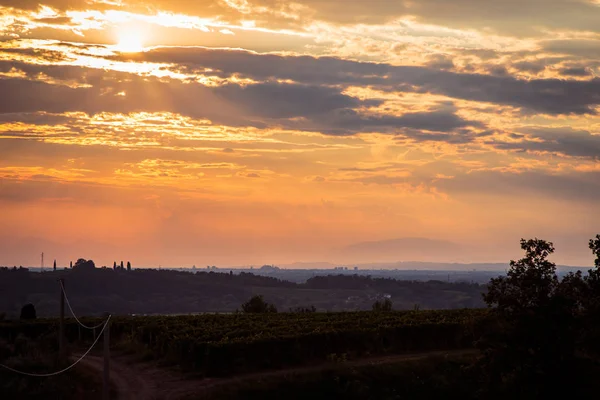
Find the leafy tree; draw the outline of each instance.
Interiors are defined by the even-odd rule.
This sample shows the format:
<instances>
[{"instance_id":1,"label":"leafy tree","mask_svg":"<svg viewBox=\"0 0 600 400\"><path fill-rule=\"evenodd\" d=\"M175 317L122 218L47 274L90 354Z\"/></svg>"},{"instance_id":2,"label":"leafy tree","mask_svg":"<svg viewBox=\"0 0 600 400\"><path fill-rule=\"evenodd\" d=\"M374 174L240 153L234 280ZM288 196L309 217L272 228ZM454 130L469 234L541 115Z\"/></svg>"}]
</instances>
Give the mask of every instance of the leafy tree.
<instances>
[{"instance_id":1,"label":"leafy tree","mask_svg":"<svg viewBox=\"0 0 600 400\"><path fill-rule=\"evenodd\" d=\"M372 306L372 310L376 312L387 312L392 310L392 302L389 298L385 298L383 301L377 300Z\"/></svg>"},{"instance_id":2,"label":"leafy tree","mask_svg":"<svg viewBox=\"0 0 600 400\"><path fill-rule=\"evenodd\" d=\"M241 305L243 313L275 313L278 311L274 305L267 303L264 299L262 295L254 295L249 301Z\"/></svg>"},{"instance_id":3,"label":"leafy tree","mask_svg":"<svg viewBox=\"0 0 600 400\"><path fill-rule=\"evenodd\" d=\"M535 398L556 393L547 383L562 378L566 369L575 371L576 318L578 306L577 293L583 281L580 274L571 274L561 281L557 277L555 264L547 259L555 251L553 243L537 239L521 240L521 247L525 252L525 256L517 261L511 261L507 276L492 279L483 297L488 306L493 308L493 323L478 344L483 351L483 356L478 365L487 375L488 390L499 395L506 389L513 395L518 392L518 396L531 396Z\"/></svg>"},{"instance_id":4,"label":"leafy tree","mask_svg":"<svg viewBox=\"0 0 600 400\"><path fill-rule=\"evenodd\" d=\"M131 271L131 264L128 260L127 265L127 271Z\"/></svg>"},{"instance_id":5,"label":"leafy tree","mask_svg":"<svg viewBox=\"0 0 600 400\"><path fill-rule=\"evenodd\" d=\"M29 320L36 319L37 317L35 308L33 304L29 303L25 305L24 305L21 310L20 317L21 320Z\"/></svg>"},{"instance_id":6,"label":"leafy tree","mask_svg":"<svg viewBox=\"0 0 600 400\"><path fill-rule=\"evenodd\" d=\"M595 257L594 263L595 267L589 270L587 275L584 278L584 283L578 291L582 312L582 324L584 328L581 340L586 352L597 357L600 356L600 234L593 239L589 240L589 247Z\"/></svg>"},{"instance_id":7,"label":"leafy tree","mask_svg":"<svg viewBox=\"0 0 600 400\"><path fill-rule=\"evenodd\" d=\"M592 251L596 258L595 259L595 266L597 269L600 268L600 234L599 235L598 233L594 239L590 239L589 243L589 247Z\"/></svg>"},{"instance_id":8,"label":"leafy tree","mask_svg":"<svg viewBox=\"0 0 600 400\"><path fill-rule=\"evenodd\" d=\"M81 258L79 259L78 259L73 267L74 270L81 270L79 271L88 270L94 270L95 268L95 264L92 260L88 260Z\"/></svg>"}]
</instances>

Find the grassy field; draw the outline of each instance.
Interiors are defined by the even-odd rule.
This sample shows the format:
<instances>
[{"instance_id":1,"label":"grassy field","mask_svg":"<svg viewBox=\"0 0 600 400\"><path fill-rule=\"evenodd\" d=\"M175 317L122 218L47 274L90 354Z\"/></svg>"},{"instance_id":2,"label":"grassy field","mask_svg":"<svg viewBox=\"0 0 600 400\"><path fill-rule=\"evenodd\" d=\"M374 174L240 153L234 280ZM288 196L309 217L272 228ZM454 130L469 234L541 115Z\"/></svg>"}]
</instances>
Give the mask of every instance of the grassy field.
<instances>
[{"instance_id":1,"label":"grassy field","mask_svg":"<svg viewBox=\"0 0 600 400\"><path fill-rule=\"evenodd\" d=\"M185 316L115 317L111 323L111 341L115 348L186 370L209 376L218 376L245 372L298 366L335 359L352 359L367 356L465 348L472 347L477 336L478 322L487 314L487 310L475 309L464 310L317 313L241 314L213 314ZM31 338L55 332L58 326L57 319L45 319L29 323L13 322L0 322L0 335L10 338L20 334ZM94 333L80 330L73 320L68 320L66 330L69 342L91 341ZM100 319L87 319L86 324L97 324Z\"/></svg>"}]
</instances>

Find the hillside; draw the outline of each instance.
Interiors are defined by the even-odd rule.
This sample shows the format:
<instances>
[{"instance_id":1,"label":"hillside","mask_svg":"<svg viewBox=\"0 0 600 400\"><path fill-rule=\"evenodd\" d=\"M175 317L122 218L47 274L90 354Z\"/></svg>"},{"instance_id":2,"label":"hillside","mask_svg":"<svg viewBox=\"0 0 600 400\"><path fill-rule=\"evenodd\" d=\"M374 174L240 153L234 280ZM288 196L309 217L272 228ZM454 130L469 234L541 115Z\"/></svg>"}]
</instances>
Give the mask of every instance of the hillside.
<instances>
[{"instance_id":1,"label":"hillside","mask_svg":"<svg viewBox=\"0 0 600 400\"><path fill-rule=\"evenodd\" d=\"M279 279L247 273L189 272L161 270L149 270L115 271L111 269L76 270L36 273L25 270L1 269L0 274L0 290L3 294L0 304L0 313L17 316L22 305L28 303L34 303L39 316L53 316L58 314L59 290L57 279L63 277L70 297L79 315L98 315L106 311L118 314L166 314L220 312L233 312L254 294L261 294L283 312L295 307L314 306L321 311L341 311L368 310L376 300L385 296L391 298L396 309L412 309L416 306L422 309L446 309L483 306L481 295L485 286L468 283L456 283L434 280L428 282L399 280L355 275L315 276L302 283L295 283Z\"/></svg>"}]
</instances>

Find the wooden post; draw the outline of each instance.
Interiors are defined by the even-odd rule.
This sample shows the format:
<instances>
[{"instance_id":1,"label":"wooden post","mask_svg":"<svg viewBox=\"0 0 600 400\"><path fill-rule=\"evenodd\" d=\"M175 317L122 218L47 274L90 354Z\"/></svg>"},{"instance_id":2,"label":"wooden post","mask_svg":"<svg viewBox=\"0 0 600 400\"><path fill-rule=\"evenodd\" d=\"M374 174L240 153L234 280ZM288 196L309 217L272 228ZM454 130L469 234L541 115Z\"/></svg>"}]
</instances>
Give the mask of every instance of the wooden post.
<instances>
[{"instance_id":1,"label":"wooden post","mask_svg":"<svg viewBox=\"0 0 600 400\"><path fill-rule=\"evenodd\" d=\"M103 400L110 400L110 320L108 320L105 327L103 332L104 338L104 359L103 382ZM108 319L108 314L106 316Z\"/></svg>"},{"instance_id":2,"label":"wooden post","mask_svg":"<svg viewBox=\"0 0 600 400\"><path fill-rule=\"evenodd\" d=\"M64 287L64 279L59 277L60 289L60 314L59 337L59 360L61 363L66 361L65 335L64 319L65 297L63 289Z\"/></svg>"}]
</instances>

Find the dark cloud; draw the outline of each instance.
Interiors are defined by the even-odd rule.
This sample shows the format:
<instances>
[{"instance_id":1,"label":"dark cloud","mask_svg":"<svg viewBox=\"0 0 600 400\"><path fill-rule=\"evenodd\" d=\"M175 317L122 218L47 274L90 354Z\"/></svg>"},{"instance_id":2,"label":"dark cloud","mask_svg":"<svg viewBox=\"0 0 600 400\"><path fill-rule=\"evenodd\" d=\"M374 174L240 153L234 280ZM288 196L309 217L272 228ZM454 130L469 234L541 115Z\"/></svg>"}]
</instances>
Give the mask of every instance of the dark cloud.
<instances>
[{"instance_id":1,"label":"dark cloud","mask_svg":"<svg viewBox=\"0 0 600 400\"><path fill-rule=\"evenodd\" d=\"M0 69L8 71L16 67L34 78L42 70L48 77L89 85L74 88L58 84L52 84L26 79L0 79L0 92L4 93L0 101L0 113L25 113L40 112L61 113L69 111L80 111L92 114L103 112L118 112L125 113L142 111L155 112L164 111L177 113L196 118L208 118L214 121L232 125L245 124L257 125L251 118L268 118L281 119L299 117L307 117L341 108L375 105L379 104L370 100L362 101L340 93L339 89L306 85L269 82L243 86L232 84L214 88L194 83L185 83L177 81L164 82L158 79L140 77L136 75L73 67L46 67L11 63L0 63Z\"/></svg>"},{"instance_id":2,"label":"dark cloud","mask_svg":"<svg viewBox=\"0 0 600 400\"><path fill-rule=\"evenodd\" d=\"M540 79L522 80L507 76L499 77L477 74L453 73L438 71L427 70L417 67L398 67L397 73L393 73L393 80L402 80L406 82L396 86L397 90L441 94L456 98L501 104L522 108L525 113L564 114L595 114L594 106L600 104L600 78L585 82L581 81L570 81L554 79Z\"/></svg>"},{"instance_id":3,"label":"dark cloud","mask_svg":"<svg viewBox=\"0 0 600 400\"><path fill-rule=\"evenodd\" d=\"M325 87L288 84L282 84L271 82L242 86L230 84L216 88L214 93L232 103L240 104L249 115L273 118L291 118L300 116L307 117L349 107L357 107L361 105L378 105L379 102L370 100L364 101L342 94L337 90Z\"/></svg>"},{"instance_id":4,"label":"dark cloud","mask_svg":"<svg viewBox=\"0 0 600 400\"><path fill-rule=\"evenodd\" d=\"M509 150L539 152L549 152L569 156L590 158L596 160L600 160L600 135L593 135L587 131L577 131L567 127L562 128L530 128L520 130L527 135L520 135L515 138L522 140L518 142L487 142L500 149Z\"/></svg>"},{"instance_id":5,"label":"dark cloud","mask_svg":"<svg viewBox=\"0 0 600 400\"><path fill-rule=\"evenodd\" d=\"M317 58L306 56L299 57L272 55L264 55L242 51L214 50L203 48L160 48L137 55L121 55L120 59L169 63L178 63L183 70L199 72L207 68L213 69L225 76L238 74L242 76L259 80L278 79L290 79L298 82L323 85L359 85L370 86L389 91L401 91L440 94L456 98L502 104L522 108L525 113L566 114L595 114L593 107L600 104L600 78L585 82L554 79L536 79L526 80L504 75L498 76L464 73L456 73L427 67L393 66L386 64L349 61L328 57ZM496 72L504 73L503 69Z\"/></svg>"},{"instance_id":6,"label":"dark cloud","mask_svg":"<svg viewBox=\"0 0 600 400\"><path fill-rule=\"evenodd\" d=\"M523 72L527 72L535 74L538 74L546 69L546 64L544 60L538 60L534 61L524 61L518 62L511 64L511 67Z\"/></svg>"},{"instance_id":7,"label":"dark cloud","mask_svg":"<svg viewBox=\"0 0 600 400\"><path fill-rule=\"evenodd\" d=\"M496 76L504 77L509 75L507 70L505 66L501 65L496 65L491 67L490 68L489 66L488 71L491 75Z\"/></svg>"},{"instance_id":8,"label":"dark cloud","mask_svg":"<svg viewBox=\"0 0 600 400\"><path fill-rule=\"evenodd\" d=\"M59 113L77 111L93 114L104 112L126 113L143 111L154 112L164 111L177 113L195 118L207 118L214 122L229 125L249 125L263 128L273 124L292 129L305 129L339 135L376 131L399 133L401 129L448 132L469 126L476 127L483 125L475 121L468 121L456 115L453 109L437 109L425 112L409 113L400 116L375 114L367 111L369 107L380 106L382 101L374 99L361 100L341 93L342 88L332 85L317 85L281 83L271 81L246 85L228 84L216 87L208 87L197 83L161 80L123 73L73 67L32 65L19 63L0 63L0 70L10 71L15 68L25 72L30 78L0 79L0 91L7 94L0 99L0 113ZM82 85L78 88L32 80L41 73L52 78Z\"/></svg>"},{"instance_id":9,"label":"dark cloud","mask_svg":"<svg viewBox=\"0 0 600 400\"><path fill-rule=\"evenodd\" d=\"M7 54L24 55L51 62L64 61L71 59L64 53L59 51L53 50L44 49L28 48L5 48L0 49L0 54Z\"/></svg>"},{"instance_id":10,"label":"dark cloud","mask_svg":"<svg viewBox=\"0 0 600 400\"><path fill-rule=\"evenodd\" d=\"M559 73L564 76L569 76L582 77L589 76L591 75L591 71L585 67L569 67L567 68L563 68L559 70Z\"/></svg>"},{"instance_id":11,"label":"dark cloud","mask_svg":"<svg viewBox=\"0 0 600 400\"><path fill-rule=\"evenodd\" d=\"M314 130L320 131L324 133L339 135L347 135L362 132L370 132L374 131L399 134L417 139L433 135L422 131L444 132L441 136L448 139L452 135L448 133L469 126L478 127L482 126L479 122L466 120L456 115L453 111L441 110L433 110L425 112L408 113L400 116L363 113L350 109L337 109L331 113L319 115L314 121Z\"/></svg>"}]
</instances>

